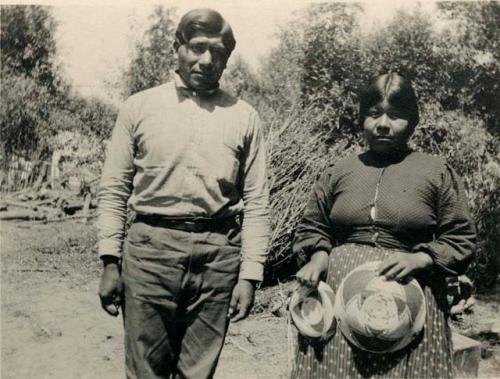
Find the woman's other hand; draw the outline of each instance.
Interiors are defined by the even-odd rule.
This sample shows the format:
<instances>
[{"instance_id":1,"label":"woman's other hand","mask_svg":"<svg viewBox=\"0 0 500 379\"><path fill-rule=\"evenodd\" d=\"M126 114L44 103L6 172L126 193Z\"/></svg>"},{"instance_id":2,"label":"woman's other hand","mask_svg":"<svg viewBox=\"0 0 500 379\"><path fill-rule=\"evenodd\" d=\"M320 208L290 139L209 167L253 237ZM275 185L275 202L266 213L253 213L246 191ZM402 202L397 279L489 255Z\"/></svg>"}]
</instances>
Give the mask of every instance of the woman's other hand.
<instances>
[{"instance_id":1,"label":"woman's other hand","mask_svg":"<svg viewBox=\"0 0 500 379\"><path fill-rule=\"evenodd\" d=\"M311 257L310 261L296 273L296 279L300 284L312 287L316 287L322 277L324 277L328 269L329 259L329 254L325 251L316 251Z\"/></svg>"},{"instance_id":2,"label":"woman's other hand","mask_svg":"<svg viewBox=\"0 0 500 379\"><path fill-rule=\"evenodd\" d=\"M430 255L422 252L412 253L396 252L382 262L378 269L378 275L383 275L388 280L405 281L411 279L412 275L433 265L433 261Z\"/></svg>"}]
</instances>

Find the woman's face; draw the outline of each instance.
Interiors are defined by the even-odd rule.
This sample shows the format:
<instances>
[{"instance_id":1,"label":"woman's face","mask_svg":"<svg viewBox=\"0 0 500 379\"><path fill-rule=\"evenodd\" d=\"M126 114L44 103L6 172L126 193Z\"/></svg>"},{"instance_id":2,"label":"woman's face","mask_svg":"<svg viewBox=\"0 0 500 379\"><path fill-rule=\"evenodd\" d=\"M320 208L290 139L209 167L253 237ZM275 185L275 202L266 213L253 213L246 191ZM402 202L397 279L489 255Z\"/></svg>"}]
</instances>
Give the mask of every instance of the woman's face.
<instances>
[{"instance_id":1,"label":"woman's face","mask_svg":"<svg viewBox=\"0 0 500 379\"><path fill-rule=\"evenodd\" d=\"M369 109L363 124L364 135L370 148L376 152L382 154L390 154L399 150L405 147L409 138L413 131L403 113L399 110L391 106L386 100Z\"/></svg>"}]
</instances>

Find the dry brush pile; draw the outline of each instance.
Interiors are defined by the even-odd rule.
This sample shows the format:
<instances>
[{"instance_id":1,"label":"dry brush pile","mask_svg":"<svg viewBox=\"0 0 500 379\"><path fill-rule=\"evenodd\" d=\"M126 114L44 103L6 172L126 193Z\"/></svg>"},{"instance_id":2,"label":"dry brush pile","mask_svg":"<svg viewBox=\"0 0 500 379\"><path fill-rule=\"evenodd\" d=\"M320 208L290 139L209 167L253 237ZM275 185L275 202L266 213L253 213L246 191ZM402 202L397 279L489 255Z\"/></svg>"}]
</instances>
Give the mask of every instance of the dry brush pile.
<instances>
[{"instance_id":1,"label":"dry brush pile","mask_svg":"<svg viewBox=\"0 0 500 379\"><path fill-rule=\"evenodd\" d=\"M287 110L269 111L273 114L266 119L268 159L271 200L272 230L271 251L267 266L267 279L271 281L292 272L303 257L294 257L291 251L291 244L295 228L300 219L313 184L327 167L354 150L354 146L349 146L347 140L339 140L334 144L329 143L330 133L321 126L329 123L329 115L311 106L302 107L297 105Z\"/></svg>"}]
</instances>

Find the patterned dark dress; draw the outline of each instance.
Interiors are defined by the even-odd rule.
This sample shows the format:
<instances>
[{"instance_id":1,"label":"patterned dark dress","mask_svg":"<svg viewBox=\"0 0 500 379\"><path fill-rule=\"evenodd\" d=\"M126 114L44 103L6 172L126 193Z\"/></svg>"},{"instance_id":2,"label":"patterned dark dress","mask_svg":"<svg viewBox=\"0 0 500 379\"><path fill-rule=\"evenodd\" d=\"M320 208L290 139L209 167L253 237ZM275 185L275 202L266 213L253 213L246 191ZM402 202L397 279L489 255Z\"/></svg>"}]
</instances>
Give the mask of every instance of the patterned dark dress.
<instances>
[{"instance_id":1,"label":"patterned dark dress","mask_svg":"<svg viewBox=\"0 0 500 379\"><path fill-rule=\"evenodd\" d=\"M324 343L300 337L292 378L453 378L451 334L447 322L448 308L445 290L445 276L463 274L472 258L475 245L475 229L468 212L463 190L454 171L440 158L408 150L389 159L381 157L370 151L344 159L327 171L315 185L296 235L294 251L309 256L319 250L331 251L327 281L336 293L341 280L354 268L365 262L384 259L393 250L410 252L423 251L431 255L435 264L431 270L416 276L424 291L426 298L427 315L423 333L407 347L395 353L375 354L363 351L351 346L338 329L332 339Z\"/></svg>"}]
</instances>

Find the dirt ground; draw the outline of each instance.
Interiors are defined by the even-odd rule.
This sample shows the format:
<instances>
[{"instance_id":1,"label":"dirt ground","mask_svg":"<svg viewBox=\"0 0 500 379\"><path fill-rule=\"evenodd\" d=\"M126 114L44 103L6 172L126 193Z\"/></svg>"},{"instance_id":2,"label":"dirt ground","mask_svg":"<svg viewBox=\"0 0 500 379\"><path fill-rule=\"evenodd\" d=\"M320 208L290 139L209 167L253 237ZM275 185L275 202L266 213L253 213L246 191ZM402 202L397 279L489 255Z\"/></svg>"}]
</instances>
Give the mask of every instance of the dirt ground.
<instances>
[{"instance_id":1,"label":"dirt ground","mask_svg":"<svg viewBox=\"0 0 500 379\"><path fill-rule=\"evenodd\" d=\"M96 378L112 379L124 377L121 318L112 318L101 311L97 295L98 277L100 271L92 242L95 241L94 229L81 222L71 221L48 224L24 222L1 222L0 227L0 240L2 272L1 283L1 377L5 379L16 378ZM276 316L264 309L261 293L255 306L262 311L253 315L248 319L231 326L215 378L234 379L279 379L288 377L290 351L286 318ZM487 352L480 366L480 377L500 377L500 354L498 349L483 350ZM489 303L490 312L495 312L498 319L499 303ZM279 292L274 291L274 303L279 302ZM81 241L91 241L82 245Z\"/></svg>"},{"instance_id":2,"label":"dirt ground","mask_svg":"<svg viewBox=\"0 0 500 379\"><path fill-rule=\"evenodd\" d=\"M2 379L45 378L100 378L111 379L124 377L121 317L113 318L101 311L97 295L99 265L87 262L87 251L74 251L73 245L88 232L85 225L77 222L66 223L42 224L2 222L0 227L2 275L1 354L1 375ZM287 327L285 319L262 313L236 324L231 325L215 378L248 379L287 378ZM62 242L68 245L67 255L73 256L72 263L57 255Z\"/></svg>"}]
</instances>

